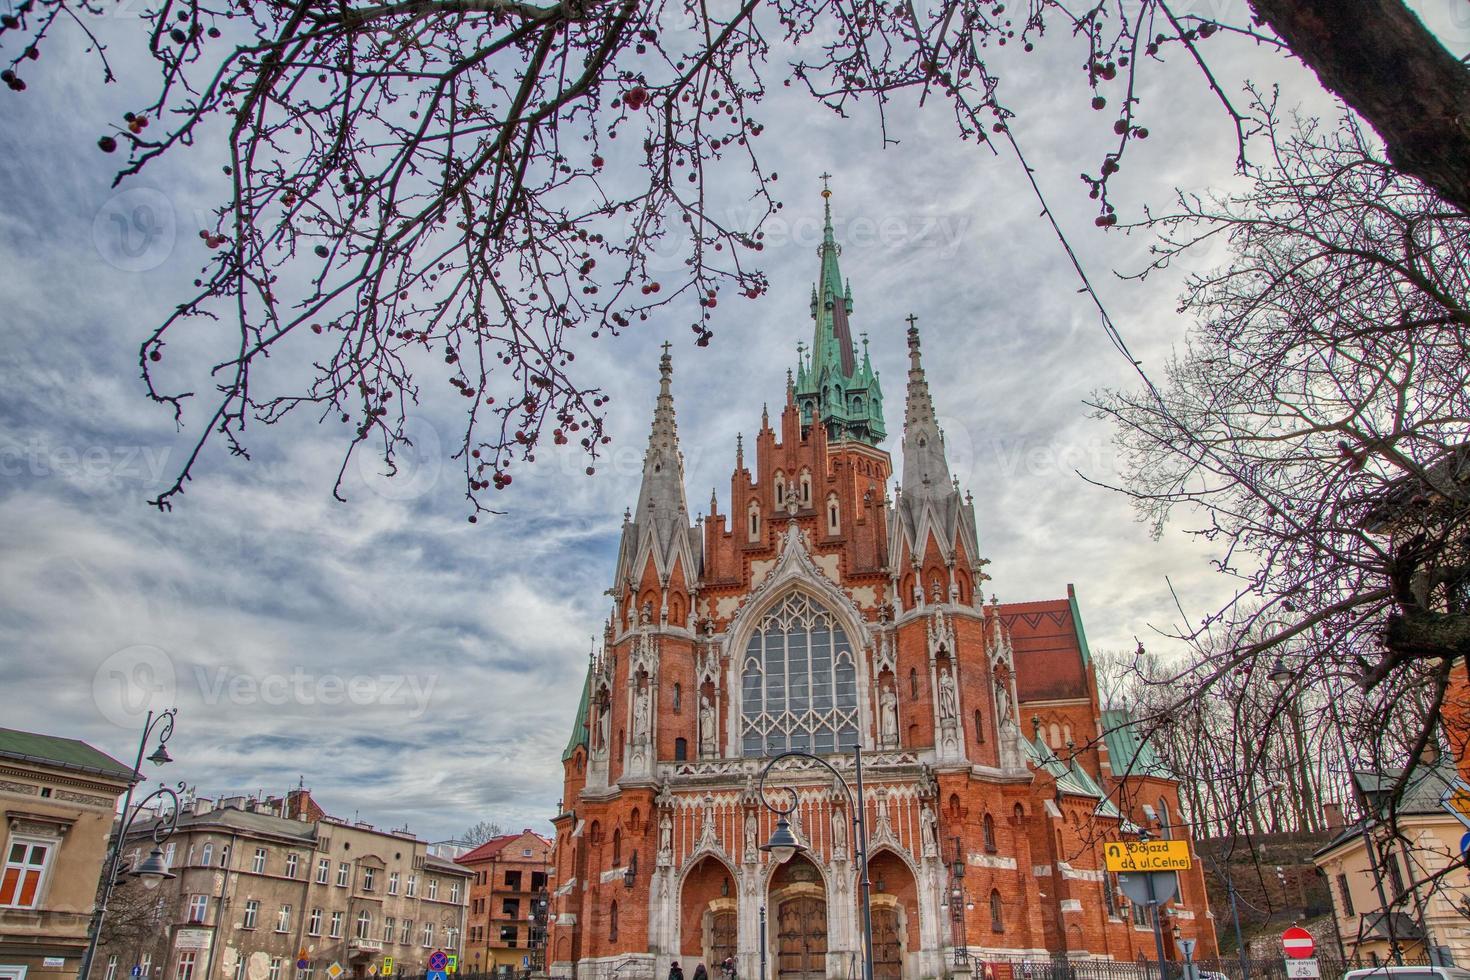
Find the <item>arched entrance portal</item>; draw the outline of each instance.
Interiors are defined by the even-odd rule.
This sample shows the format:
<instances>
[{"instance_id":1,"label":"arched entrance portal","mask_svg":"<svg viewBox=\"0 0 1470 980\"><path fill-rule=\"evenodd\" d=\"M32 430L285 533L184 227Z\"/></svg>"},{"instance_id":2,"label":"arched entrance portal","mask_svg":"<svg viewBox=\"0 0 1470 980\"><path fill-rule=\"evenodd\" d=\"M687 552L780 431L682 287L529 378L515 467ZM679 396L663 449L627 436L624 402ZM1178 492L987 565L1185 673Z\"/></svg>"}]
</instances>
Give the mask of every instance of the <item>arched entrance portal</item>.
<instances>
[{"instance_id":1,"label":"arched entrance portal","mask_svg":"<svg viewBox=\"0 0 1470 980\"><path fill-rule=\"evenodd\" d=\"M686 976L691 976L697 963L703 962L711 972L726 958L736 956L738 942L736 889L733 874L725 864L713 856L706 856L689 869L683 880L680 904L680 961Z\"/></svg>"},{"instance_id":2,"label":"arched entrance portal","mask_svg":"<svg viewBox=\"0 0 1470 980\"><path fill-rule=\"evenodd\" d=\"M871 913L873 930L874 980L903 980L916 975L914 956L920 948L917 884L908 865L894 853L884 850L875 854L869 862L869 877L871 884Z\"/></svg>"},{"instance_id":3,"label":"arched entrance portal","mask_svg":"<svg viewBox=\"0 0 1470 980\"><path fill-rule=\"evenodd\" d=\"M813 863L803 856L796 856L777 869L771 878L769 907L773 910L772 923L775 975L778 980L823 980L827 973L828 923L826 892L821 873Z\"/></svg>"}]
</instances>

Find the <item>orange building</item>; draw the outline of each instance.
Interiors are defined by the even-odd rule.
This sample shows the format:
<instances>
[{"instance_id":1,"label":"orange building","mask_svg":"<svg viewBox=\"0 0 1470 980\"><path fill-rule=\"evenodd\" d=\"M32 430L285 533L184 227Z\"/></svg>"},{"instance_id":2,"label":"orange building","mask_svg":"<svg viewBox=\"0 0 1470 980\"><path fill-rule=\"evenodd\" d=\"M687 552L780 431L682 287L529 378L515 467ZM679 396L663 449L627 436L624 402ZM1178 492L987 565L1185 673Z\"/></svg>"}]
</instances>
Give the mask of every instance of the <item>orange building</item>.
<instances>
[{"instance_id":1,"label":"orange building","mask_svg":"<svg viewBox=\"0 0 1470 980\"><path fill-rule=\"evenodd\" d=\"M1157 955L1146 915L1134 915L1102 865L1101 842L1142 829L1178 835L1176 788L1122 717L1105 726L1076 597L1012 604L986 601L975 504L952 478L912 323L898 492L892 498L879 377L851 337L852 297L839 272L829 207L818 284L812 292L813 346L802 350L775 426L763 413L750 456L738 445L728 507L693 522L685 498L668 352L660 362L660 383L637 508L625 517L603 646L593 657L564 761L564 811L557 816L548 964L553 975L665 976L674 960L691 972L734 956L741 976L758 976L762 948L781 980L860 975L861 947L852 818L847 797L828 771L805 760L785 759L771 779L773 802L797 793L791 828L807 850L782 864L758 849L775 829L756 782L767 758L792 748L820 754L852 783L855 744L863 748L876 973L885 979L947 976L959 950L986 962L1062 956L1132 961ZM1182 876L1183 896L1165 912L1170 957L1175 937L1198 939L1197 958L1214 954L1215 940L1199 867Z\"/></svg>"},{"instance_id":2,"label":"orange building","mask_svg":"<svg viewBox=\"0 0 1470 980\"><path fill-rule=\"evenodd\" d=\"M527 828L520 833L500 835L455 859L474 874L470 886L465 953L466 969L475 973L515 973L541 966L545 935L545 909L537 906L548 899L548 880L552 842Z\"/></svg>"}]
</instances>

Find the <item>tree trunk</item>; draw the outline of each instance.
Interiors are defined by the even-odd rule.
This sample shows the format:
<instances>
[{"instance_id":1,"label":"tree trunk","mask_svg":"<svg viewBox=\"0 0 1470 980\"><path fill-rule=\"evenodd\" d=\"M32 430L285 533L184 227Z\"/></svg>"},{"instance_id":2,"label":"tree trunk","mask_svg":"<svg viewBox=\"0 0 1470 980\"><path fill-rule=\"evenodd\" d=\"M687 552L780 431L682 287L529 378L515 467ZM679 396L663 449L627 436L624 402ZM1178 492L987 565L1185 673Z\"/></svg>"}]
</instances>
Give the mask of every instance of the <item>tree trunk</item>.
<instances>
[{"instance_id":1,"label":"tree trunk","mask_svg":"<svg viewBox=\"0 0 1470 980\"><path fill-rule=\"evenodd\" d=\"M1371 124L1386 144L1390 161L1402 171L1423 181L1461 211L1470 214L1470 73L1400 0L1250 0L1255 11L1318 77L1321 83Z\"/></svg>"}]
</instances>

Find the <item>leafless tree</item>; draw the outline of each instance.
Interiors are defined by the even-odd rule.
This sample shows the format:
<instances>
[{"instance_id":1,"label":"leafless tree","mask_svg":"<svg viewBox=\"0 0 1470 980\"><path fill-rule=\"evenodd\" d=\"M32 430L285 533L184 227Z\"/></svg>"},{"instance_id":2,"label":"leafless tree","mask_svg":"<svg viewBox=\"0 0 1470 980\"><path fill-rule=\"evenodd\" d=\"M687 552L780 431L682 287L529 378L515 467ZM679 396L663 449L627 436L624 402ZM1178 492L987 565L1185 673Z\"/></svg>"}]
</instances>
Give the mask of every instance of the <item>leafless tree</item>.
<instances>
[{"instance_id":1,"label":"leafless tree","mask_svg":"<svg viewBox=\"0 0 1470 980\"><path fill-rule=\"evenodd\" d=\"M483 821L479 821L466 829L456 838L461 841L476 846L485 843L494 838L502 835L503 831L498 823Z\"/></svg>"},{"instance_id":2,"label":"leafless tree","mask_svg":"<svg viewBox=\"0 0 1470 980\"><path fill-rule=\"evenodd\" d=\"M104 152L125 151L122 181L184 145L224 138L224 182L214 228L201 229L198 287L140 345L140 366L148 394L182 422L185 402L202 382L207 421L175 479L152 502L169 508L213 440L245 457L245 429L302 409L341 427L348 452L378 451L392 473L413 403L442 391L463 398L464 438L455 445L473 512L545 443L579 443L591 468L605 442L606 395L587 387L574 368L574 334L615 334L683 296L699 301L691 330L706 344L720 299L761 296L766 280L750 265L778 178L755 153L764 128L754 115L770 81L784 75L841 115L865 100L882 110L896 99L949 98L962 138L1020 153L998 85L1006 68L1041 42L1074 44L1092 95L1084 113L1117 135L1112 149L1082 176L1105 226L1117 223L1107 189L1133 141L1149 137L1136 91L1141 70L1171 56L1195 63L1241 138L1240 159L1255 123L1235 106L1207 60L1209 38L1228 33L1297 54L1381 131L1402 171L1419 174L1460 209L1470 206L1467 73L1399 0L1354 0L1327 20L1288 0L1251 0L1250 17L1233 24L1175 10L1166 0L1030 0L1013 8L995 0L947 0L922 8L889 0L567 0L544 4L507 0L161 0L141 13L158 84L98 141ZM0 21L5 83L22 91L43 48L62 34L84 39L110 82L115 70L94 19L111 10L102 0L22 0ZM205 336L218 357L207 380L172 367L169 345L186 332ZM778 39L812 53L776 71L766 61ZM755 203L737 227L720 206L744 198ZM671 274L649 259L673 257Z\"/></svg>"}]
</instances>

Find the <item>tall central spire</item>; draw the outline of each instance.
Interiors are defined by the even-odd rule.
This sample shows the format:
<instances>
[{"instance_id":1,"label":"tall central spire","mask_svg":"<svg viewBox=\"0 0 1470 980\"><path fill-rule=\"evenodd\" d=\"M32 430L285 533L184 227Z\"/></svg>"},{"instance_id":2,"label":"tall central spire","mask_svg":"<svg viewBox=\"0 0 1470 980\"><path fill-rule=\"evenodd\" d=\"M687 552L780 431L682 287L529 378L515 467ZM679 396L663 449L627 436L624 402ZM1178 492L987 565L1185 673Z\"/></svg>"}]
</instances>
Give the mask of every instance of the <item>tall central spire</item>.
<instances>
[{"instance_id":1,"label":"tall central spire","mask_svg":"<svg viewBox=\"0 0 1470 980\"><path fill-rule=\"evenodd\" d=\"M829 174L822 174L824 219L822 241L817 250L820 260L819 276L811 291L811 314L814 321L813 343L809 352L798 346L799 356L795 393L804 425L824 424L831 439L854 439L876 445L884 438L881 388L865 352L859 364L849 321L853 308L851 286L843 280L838 261L841 251L833 226Z\"/></svg>"}]
</instances>

